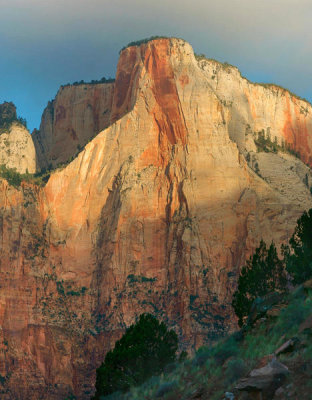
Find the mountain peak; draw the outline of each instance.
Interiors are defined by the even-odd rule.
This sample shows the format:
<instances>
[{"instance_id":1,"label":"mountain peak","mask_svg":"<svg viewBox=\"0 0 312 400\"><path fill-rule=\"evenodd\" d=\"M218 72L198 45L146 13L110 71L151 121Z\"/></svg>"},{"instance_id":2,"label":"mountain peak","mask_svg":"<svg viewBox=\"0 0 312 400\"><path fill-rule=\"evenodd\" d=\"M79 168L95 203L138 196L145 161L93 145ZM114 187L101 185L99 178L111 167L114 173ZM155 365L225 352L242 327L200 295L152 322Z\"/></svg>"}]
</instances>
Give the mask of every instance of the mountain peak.
<instances>
[{"instance_id":1,"label":"mountain peak","mask_svg":"<svg viewBox=\"0 0 312 400\"><path fill-rule=\"evenodd\" d=\"M169 41L174 41L187 42L183 39L174 37L160 36L150 36L152 37L142 39L140 40L130 42L119 51L121 52L130 47L139 47L142 45L152 42Z\"/></svg>"},{"instance_id":2,"label":"mountain peak","mask_svg":"<svg viewBox=\"0 0 312 400\"><path fill-rule=\"evenodd\" d=\"M8 183L1 180L1 267L0 340L4 347L0 364L0 375L7 376L0 390L10 398L66 398L70 392L80 399L87 399L93 393L96 369L125 329L142 313L151 313L171 323L178 333L182 348L195 349L237 328L231 304L239 270L262 239L279 246L286 242L302 212L312 206L312 174L308 165L312 165L312 108L287 93L250 83L232 68L209 61L197 61L190 45L178 39L157 38L121 51L115 83L71 86L62 89L44 112L40 129L34 136L37 152L47 165L68 162L64 168L55 170L44 187L24 185L22 190L8 189Z\"/></svg>"}]
</instances>

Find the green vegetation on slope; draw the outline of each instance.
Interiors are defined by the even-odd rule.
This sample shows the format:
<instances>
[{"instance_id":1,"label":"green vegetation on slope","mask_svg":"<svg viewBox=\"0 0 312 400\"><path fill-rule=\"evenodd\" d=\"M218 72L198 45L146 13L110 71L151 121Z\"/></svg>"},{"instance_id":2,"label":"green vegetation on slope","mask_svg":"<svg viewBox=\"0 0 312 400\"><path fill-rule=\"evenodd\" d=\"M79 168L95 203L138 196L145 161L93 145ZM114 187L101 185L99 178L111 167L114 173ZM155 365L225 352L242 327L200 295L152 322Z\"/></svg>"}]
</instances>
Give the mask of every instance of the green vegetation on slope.
<instances>
[{"instance_id":1,"label":"green vegetation on slope","mask_svg":"<svg viewBox=\"0 0 312 400\"><path fill-rule=\"evenodd\" d=\"M302 400L309 399L308 395L311 390L312 374L312 343L309 339L312 333L312 327L301 331L301 324L312 316L312 291L306 292L301 286L290 294L283 297L281 303L275 305L278 316L272 315L273 305L266 314L261 317L253 327L245 331L238 332L218 342L213 347L203 347L198 350L194 358L168 365L164 373L158 376L154 376L140 386L131 388L128 393L117 392L109 396L102 397L103 400L146 400L159 399L170 400L179 399L183 400L200 399L219 400L224 398L224 392L234 392L236 384L240 378L245 377L250 371L258 366L261 359L271 354L288 340L295 337L298 344L293 350L278 357L281 362L288 367L291 373L285 385L291 387L294 391L294 384L300 380L300 387L296 388Z\"/></svg>"},{"instance_id":2,"label":"green vegetation on slope","mask_svg":"<svg viewBox=\"0 0 312 400\"><path fill-rule=\"evenodd\" d=\"M139 386L137 381L128 382L130 387L128 392L124 393L125 387L120 384L115 385L116 393L112 390L108 396L99 396L98 399L116 400L179 399L206 399L215 400L224 398L224 393L238 391L235 387L240 379L246 376L252 369L261 367L273 357L277 357L290 371L285 383L277 381L288 396L297 396L303 400L308 400L312 387L312 280L305 281L312 278L312 209L298 218L296 229L288 245L283 247L283 260L279 259L274 243L267 249L263 241L242 270L237 291L247 298L248 310L244 310L246 316L243 329L219 341L213 346L200 348L193 359L173 362ZM287 269L289 283L302 283L296 287L290 286L290 292L285 290L285 275ZM132 358L132 372L137 370L136 361ZM120 370L124 370L120 364Z\"/></svg>"},{"instance_id":3,"label":"green vegetation on slope","mask_svg":"<svg viewBox=\"0 0 312 400\"><path fill-rule=\"evenodd\" d=\"M238 290L234 293L232 305L239 320L239 326L243 326L244 322L249 316L254 301L258 298L275 291L285 292L287 283L286 274L283 261L279 259L276 248L273 242L271 244L268 250L265 243L262 239L260 245L244 266L242 267L238 283Z\"/></svg>"},{"instance_id":4,"label":"green vegetation on slope","mask_svg":"<svg viewBox=\"0 0 312 400\"><path fill-rule=\"evenodd\" d=\"M45 170L41 172L33 174L28 173L22 174L16 171L16 168L9 168L4 165L0 165L0 177L6 179L9 184L10 185L16 188L20 188L22 181L42 186L44 186L48 180L50 176L50 172Z\"/></svg>"},{"instance_id":5,"label":"green vegetation on slope","mask_svg":"<svg viewBox=\"0 0 312 400\"><path fill-rule=\"evenodd\" d=\"M130 326L120 340L116 342L115 348L107 353L103 364L97 369L96 392L94 399L100 399L101 396L110 394L116 391L126 391L132 386L141 384L153 375L159 375L163 370L166 365L176 360L176 354L178 347L178 341L177 334L173 331L167 329L166 325L162 322L160 323L155 317L150 314L142 314L137 323Z\"/></svg>"},{"instance_id":6,"label":"green vegetation on slope","mask_svg":"<svg viewBox=\"0 0 312 400\"><path fill-rule=\"evenodd\" d=\"M289 245L283 245L281 249L283 260L278 257L276 248L273 242L267 250L266 245L262 239L260 245L241 270L238 282L238 286L233 298L232 304L238 319L239 326L246 325L256 299L260 298L274 292L283 293L287 292L287 280L296 285L304 282L312 278L312 208L299 218L293 234L289 241Z\"/></svg>"},{"instance_id":7,"label":"green vegetation on slope","mask_svg":"<svg viewBox=\"0 0 312 400\"><path fill-rule=\"evenodd\" d=\"M277 138L275 137L273 142L269 133L265 134L264 130L262 130L258 132L254 132L254 140L257 147L257 151L260 152L271 152L276 153L279 151L290 154L300 159L300 153L295 150L294 149L291 145L287 143L283 140L280 146L279 143L278 145Z\"/></svg>"},{"instance_id":8,"label":"green vegetation on slope","mask_svg":"<svg viewBox=\"0 0 312 400\"><path fill-rule=\"evenodd\" d=\"M312 278L312 208L308 212L304 212L302 216L298 220L295 230L289 242L290 247L286 246L283 249L286 265L287 271L292 278L294 284L299 284Z\"/></svg>"}]
</instances>

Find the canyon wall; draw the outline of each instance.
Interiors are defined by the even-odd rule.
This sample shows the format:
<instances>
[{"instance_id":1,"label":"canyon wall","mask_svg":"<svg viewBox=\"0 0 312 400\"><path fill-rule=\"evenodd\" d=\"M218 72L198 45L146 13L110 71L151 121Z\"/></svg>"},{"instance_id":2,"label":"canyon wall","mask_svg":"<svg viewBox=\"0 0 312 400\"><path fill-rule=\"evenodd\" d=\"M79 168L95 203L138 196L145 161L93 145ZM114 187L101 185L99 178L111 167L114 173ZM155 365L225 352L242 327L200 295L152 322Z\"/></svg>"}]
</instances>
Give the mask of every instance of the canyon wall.
<instances>
[{"instance_id":1,"label":"canyon wall","mask_svg":"<svg viewBox=\"0 0 312 400\"><path fill-rule=\"evenodd\" d=\"M312 166L312 140L311 136L312 126L312 105L285 89L273 84L255 84L242 77L239 71L236 67L209 59L201 58L198 63L204 72L208 82L221 101L230 111L229 133L231 138L236 142L241 151L252 149L249 145L256 133L263 130L265 134L270 136L272 141L276 140L280 144L284 141L300 154L300 158L308 165Z\"/></svg>"},{"instance_id":2,"label":"canyon wall","mask_svg":"<svg viewBox=\"0 0 312 400\"><path fill-rule=\"evenodd\" d=\"M39 130L35 130L32 135L36 149L37 157L37 169L46 168L50 166L54 167L60 164L70 161L83 147L89 141L98 133L109 125L111 110L114 83L97 83L93 84L65 85L61 87L53 101L49 102L43 113Z\"/></svg>"},{"instance_id":3,"label":"canyon wall","mask_svg":"<svg viewBox=\"0 0 312 400\"><path fill-rule=\"evenodd\" d=\"M95 372L108 350L137 316L144 312L151 312L177 331L182 348L192 350L236 328L231 302L240 267L262 239L279 244L288 240L301 213L312 206L310 159L312 109L310 105L278 89L249 84L231 67L231 73L212 61L197 61L189 44L179 39L159 39L140 46L126 48L121 53L110 101L110 115L107 128L94 137L67 167L54 171L44 189L24 182L18 190L2 180L0 195L0 272L1 278L0 301L0 390L2 399L60 399L72 393L79 399L88 399L93 392ZM75 124L67 117L75 107L71 102L71 91L83 88L63 88L67 92L65 118L56 121L58 98L50 105L55 111L46 110L42 120L50 121L51 130L46 135L45 153L55 162L66 159L74 147L69 129L84 133L83 123ZM289 140L302 155L303 161L286 152L257 152L254 133L267 128L280 141ZM54 136L60 120L66 127ZM84 114L89 98L77 113ZM300 106L308 111L300 113Z\"/></svg>"}]
</instances>

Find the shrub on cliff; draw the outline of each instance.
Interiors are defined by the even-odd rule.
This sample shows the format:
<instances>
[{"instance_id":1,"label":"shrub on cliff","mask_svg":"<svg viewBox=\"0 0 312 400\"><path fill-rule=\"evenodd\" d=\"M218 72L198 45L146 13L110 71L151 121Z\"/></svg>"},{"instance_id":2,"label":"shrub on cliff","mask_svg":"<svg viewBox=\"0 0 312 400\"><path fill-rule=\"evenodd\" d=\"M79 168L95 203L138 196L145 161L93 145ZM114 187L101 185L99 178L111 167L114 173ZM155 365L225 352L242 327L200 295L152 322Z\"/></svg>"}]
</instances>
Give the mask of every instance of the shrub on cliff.
<instances>
[{"instance_id":1,"label":"shrub on cliff","mask_svg":"<svg viewBox=\"0 0 312 400\"><path fill-rule=\"evenodd\" d=\"M142 314L137 323L130 326L120 340L116 342L115 348L107 353L104 362L97 370L96 375L96 393L94 399L96 400L103 396L108 395L116 391L126 391L132 386L139 385L154 375L159 375L164 369L166 365L175 361L178 347L178 339L176 333L172 330L168 330L166 326L163 322L160 323L155 317L150 314Z\"/></svg>"},{"instance_id":2,"label":"shrub on cliff","mask_svg":"<svg viewBox=\"0 0 312 400\"><path fill-rule=\"evenodd\" d=\"M16 106L11 102L5 102L1 104L0 105L0 132L4 132L9 129L13 122L17 122L23 125L27 128L27 124L26 119L25 119L21 117L17 117L16 108Z\"/></svg>"},{"instance_id":3,"label":"shrub on cliff","mask_svg":"<svg viewBox=\"0 0 312 400\"><path fill-rule=\"evenodd\" d=\"M239 326L243 325L250 312L252 304L256 298L261 297L273 291L285 291L287 281L283 262L279 258L273 241L268 249L262 239L260 245L255 251L241 271L238 283L238 287L233 297L232 305L236 314L239 319Z\"/></svg>"},{"instance_id":4,"label":"shrub on cliff","mask_svg":"<svg viewBox=\"0 0 312 400\"><path fill-rule=\"evenodd\" d=\"M17 120L16 108L14 104L11 102L5 102L1 104L0 105L0 127L6 127L14 121Z\"/></svg>"},{"instance_id":5,"label":"shrub on cliff","mask_svg":"<svg viewBox=\"0 0 312 400\"><path fill-rule=\"evenodd\" d=\"M287 271L293 279L293 284L299 284L307 280L312 278L312 208L308 212L304 212L302 216L298 220L295 230L289 242L290 247L284 247L284 251Z\"/></svg>"},{"instance_id":6,"label":"shrub on cliff","mask_svg":"<svg viewBox=\"0 0 312 400\"><path fill-rule=\"evenodd\" d=\"M17 172L15 168L7 168L5 165L1 164L0 167L0 177L1 177L7 180L7 181L11 186L18 187L21 185L23 175Z\"/></svg>"}]
</instances>

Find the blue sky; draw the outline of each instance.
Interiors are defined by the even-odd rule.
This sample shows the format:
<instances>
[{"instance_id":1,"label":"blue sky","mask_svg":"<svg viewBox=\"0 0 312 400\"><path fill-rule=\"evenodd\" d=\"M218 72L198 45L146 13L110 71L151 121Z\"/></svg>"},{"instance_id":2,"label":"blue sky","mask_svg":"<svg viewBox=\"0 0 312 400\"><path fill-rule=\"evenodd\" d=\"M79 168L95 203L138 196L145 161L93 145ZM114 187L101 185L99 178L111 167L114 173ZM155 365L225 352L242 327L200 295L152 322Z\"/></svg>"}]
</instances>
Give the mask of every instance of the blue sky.
<instances>
[{"instance_id":1,"label":"blue sky","mask_svg":"<svg viewBox=\"0 0 312 400\"><path fill-rule=\"evenodd\" d=\"M17 106L19 115L25 117L31 130L39 125L42 112L48 101L54 98L60 85L82 79L86 81L115 75L119 49L129 42L154 35L178 36L190 42L196 52L236 65L248 79L260 82L274 82L287 88L312 102L312 0L306 0L152 0L64 0L0 0L0 103L5 100L14 102Z\"/></svg>"}]
</instances>

